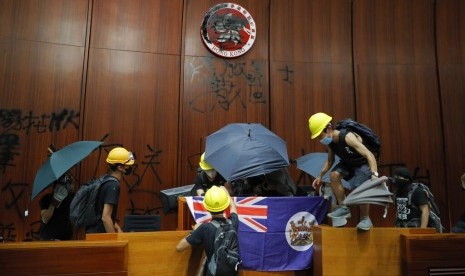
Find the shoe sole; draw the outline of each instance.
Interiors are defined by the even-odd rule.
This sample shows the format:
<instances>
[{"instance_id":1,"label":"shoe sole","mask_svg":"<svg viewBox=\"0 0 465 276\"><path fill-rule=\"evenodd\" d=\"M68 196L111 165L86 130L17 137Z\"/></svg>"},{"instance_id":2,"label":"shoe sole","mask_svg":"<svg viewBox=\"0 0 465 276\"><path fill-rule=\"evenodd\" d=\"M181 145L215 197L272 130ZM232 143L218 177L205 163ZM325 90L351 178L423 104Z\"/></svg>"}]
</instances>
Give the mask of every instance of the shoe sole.
<instances>
[{"instance_id":1,"label":"shoe sole","mask_svg":"<svg viewBox=\"0 0 465 276\"><path fill-rule=\"evenodd\" d=\"M335 217L337 216L332 216L332 213L330 213L326 215L328 216L326 217L338 219L345 218L351 218L351 214L350 213L344 216L339 216Z\"/></svg>"},{"instance_id":2,"label":"shoe sole","mask_svg":"<svg viewBox=\"0 0 465 276\"><path fill-rule=\"evenodd\" d=\"M357 230L364 231L369 231L372 227L367 228L357 227Z\"/></svg>"}]
</instances>

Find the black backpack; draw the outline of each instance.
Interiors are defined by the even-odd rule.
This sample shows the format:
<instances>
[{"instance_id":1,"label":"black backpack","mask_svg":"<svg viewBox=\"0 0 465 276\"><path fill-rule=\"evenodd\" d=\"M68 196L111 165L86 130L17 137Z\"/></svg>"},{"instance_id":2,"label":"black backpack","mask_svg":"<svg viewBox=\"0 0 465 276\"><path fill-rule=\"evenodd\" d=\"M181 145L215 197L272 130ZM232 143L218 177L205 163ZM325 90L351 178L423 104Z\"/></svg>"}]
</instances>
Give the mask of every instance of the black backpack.
<instances>
[{"instance_id":1,"label":"black backpack","mask_svg":"<svg viewBox=\"0 0 465 276\"><path fill-rule=\"evenodd\" d=\"M337 122L334 128L338 130L343 129L347 129L361 136L364 145L374 154L376 159L378 159L381 151L381 144L380 140L376 134L370 128L363 124L357 122L351 119L344 119L344 120Z\"/></svg>"},{"instance_id":2,"label":"black backpack","mask_svg":"<svg viewBox=\"0 0 465 276\"><path fill-rule=\"evenodd\" d=\"M434 197L428 186L422 183L413 183L409 185L408 198L408 205L413 207L414 208L418 209L419 207L411 203L414 191L418 188L421 188L426 194L428 199L430 210L428 225L430 227L434 227L438 233L442 233L445 228L442 225L440 218L440 211L436 203L435 202Z\"/></svg>"},{"instance_id":3,"label":"black backpack","mask_svg":"<svg viewBox=\"0 0 465 276\"><path fill-rule=\"evenodd\" d=\"M238 237L237 233L230 219L225 222L220 222L212 219L211 223L217 228L215 234L214 249L214 253L211 258L209 262L207 267L208 271L207 275L218 275L222 276L237 275L237 271L238 267L241 262L239 252Z\"/></svg>"},{"instance_id":4,"label":"black backpack","mask_svg":"<svg viewBox=\"0 0 465 276\"><path fill-rule=\"evenodd\" d=\"M75 195L70 205L70 219L73 224L79 228L92 226L97 224L97 223L101 217L101 213L97 214L97 197L99 193L101 185L110 180L118 181L116 178L110 175L104 175L97 179L94 179L81 186Z\"/></svg>"}]
</instances>

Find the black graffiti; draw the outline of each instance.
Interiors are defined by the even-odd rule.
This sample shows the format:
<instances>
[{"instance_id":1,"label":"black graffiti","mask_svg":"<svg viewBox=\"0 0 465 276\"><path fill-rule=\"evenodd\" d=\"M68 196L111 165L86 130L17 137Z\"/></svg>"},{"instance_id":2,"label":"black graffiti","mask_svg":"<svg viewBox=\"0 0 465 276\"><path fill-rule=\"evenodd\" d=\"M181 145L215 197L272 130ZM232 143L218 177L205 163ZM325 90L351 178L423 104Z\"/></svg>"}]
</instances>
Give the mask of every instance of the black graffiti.
<instances>
[{"instance_id":1,"label":"black graffiti","mask_svg":"<svg viewBox=\"0 0 465 276\"><path fill-rule=\"evenodd\" d=\"M40 240L40 230L41 222L42 221L38 220L29 225L29 231L25 233L26 238L22 241L33 241Z\"/></svg>"},{"instance_id":2,"label":"black graffiti","mask_svg":"<svg viewBox=\"0 0 465 276\"><path fill-rule=\"evenodd\" d=\"M224 110L228 111L233 103L238 102L242 108L246 109L248 103L253 104L262 104L266 103L265 95L262 91L263 74L258 62L252 61L248 65L244 62L240 62L234 63L227 60L220 60L212 58L204 58L203 60L212 74L208 76L209 90L201 93L193 98L189 103L193 110L199 112L212 112L218 106ZM245 96L243 89L238 84L241 80L245 80L248 86L249 94ZM210 105L207 101L213 94L216 98L216 102ZM202 74L194 71L193 76ZM195 70L200 70L201 66L195 67ZM216 67L214 62L220 62L220 64L216 63ZM243 99L248 97L248 101Z\"/></svg>"},{"instance_id":3,"label":"black graffiti","mask_svg":"<svg viewBox=\"0 0 465 276\"><path fill-rule=\"evenodd\" d=\"M125 184L128 188L128 193L132 193L137 189L141 191L153 194L157 193L152 191L141 189L139 187L149 167L153 173L159 184L162 184L162 181L157 172L155 166L161 164L155 159L163 152L160 150L154 150L151 146L147 144L146 146L150 153L146 155L144 155L144 159L149 161L140 161L143 166L143 170L141 175L138 174L137 171L139 167L136 163L135 167L134 167L132 175L136 177L136 181L132 184L128 183L124 177Z\"/></svg>"},{"instance_id":4,"label":"black graffiti","mask_svg":"<svg viewBox=\"0 0 465 276\"><path fill-rule=\"evenodd\" d=\"M0 238L2 242L14 242L16 239L16 230L14 226L14 223L8 224L6 224L0 223Z\"/></svg>"},{"instance_id":5,"label":"black graffiti","mask_svg":"<svg viewBox=\"0 0 465 276\"><path fill-rule=\"evenodd\" d=\"M289 68L287 64L285 67L286 68L278 69L278 71L283 72L284 72L284 76L283 81L290 83L288 84L292 84L291 76L292 78L294 71L290 69Z\"/></svg>"},{"instance_id":6,"label":"black graffiti","mask_svg":"<svg viewBox=\"0 0 465 276\"><path fill-rule=\"evenodd\" d=\"M151 207L141 208L136 208L136 206L133 200L131 199L130 201L131 207L125 210L129 211L129 214L134 215L149 215L158 214L161 212L162 208L163 207L149 208Z\"/></svg>"},{"instance_id":7,"label":"black graffiti","mask_svg":"<svg viewBox=\"0 0 465 276\"><path fill-rule=\"evenodd\" d=\"M13 167L16 165L13 163L15 156L19 156L19 152L18 149L20 144L19 143L19 139L18 135L9 133L2 133L4 134L0 134L0 171L3 175L8 167Z\"/></svg>"},{"instance_id":8,"label":"black graffiti","mask_svg":"<svg viewBox=\"0 0 465 276\"><path fill-rule=\"evenodd\" d=\"M32 131L39 133L43 133L47 131L51 132L63 130L70 125L76 129L79 129L79 124L74 120L79 119L80 112L72 110L64 109L58 112L52 112L49 114L44 113L39 115L40 114L34 114L33 110L25 111L18 109L0 109L0 125L4 130L23 131L28 134Z\"/></svg>"},{"instance_id":9,"label":"black graffiti","mask_svg":"<svg viewBox=\"0 0 465 276\"><path fill-rule=\"evenodd\" d=\"M11 200L5 204L6 211L7 210L11 210L9 209L15 208L18 215L18 217L22 217L22 213L18 204L19 199L24 195L26 190L29 184L25 183L12 183L10 179L2 189L1 188L2 193L7 191L9 192L11 196Z\"/></svg>"}]
</instances>

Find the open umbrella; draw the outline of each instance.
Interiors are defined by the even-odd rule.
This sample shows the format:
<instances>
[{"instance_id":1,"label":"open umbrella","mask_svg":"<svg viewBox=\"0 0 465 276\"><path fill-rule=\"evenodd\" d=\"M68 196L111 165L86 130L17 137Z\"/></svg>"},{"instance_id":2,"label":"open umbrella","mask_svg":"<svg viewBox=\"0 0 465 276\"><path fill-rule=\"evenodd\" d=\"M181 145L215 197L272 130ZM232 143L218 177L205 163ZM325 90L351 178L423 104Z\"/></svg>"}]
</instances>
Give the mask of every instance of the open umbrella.
<instances>
[{"instance_id":1,"label":"open umbrella","mask_svg":"<svg viewBox=\"0 0 465 276\"><path fill-rule=\"evenodd\" d=\"M319 176L322 169L327 159L328 154L324 152L317 152L313 153L307 154L296 159L297 164L297 168L307 173L315 178ZM335 154L335 161L332 167L328 171L322 178L322 182L330 182L329 174L336 164L339 162L340 158ZM342 180L343 184L345 184L346 180Z\"/></svg>"},{"instance_id":2,"label":"open umbrella","mask_svg":"<svg viewBox=\"0 0 465 276\"><path fill-rule=\"evenodd\" d=\"M372 204L382 205L386 207L389 203L393 203L392 196L393 194L390 192L385 183L388 179L385 175L376 179L366 181L349 193L343 203L347 205Z\"/></svg>"},{"instance_id":3,"label":"open umbrella","mask_svg":"<svg viewBox=\"0 0 465 276\"><path fill-rule=\"evenodd\" d=\"M49 159L45 162L42 165L36 174L33 186L31 198L33 199L41 192L48 187L55 181L57 180L71 168L77 164L90 154L94 150L104 142L101 141L78 141L67 146L57 151L53 152Z\"/></svg>"},{"instance_id":4,"label":"open umbrella","mask_svg":"<svg viewBox=\"0 0 465 276\"><path fill-rule=\"evenodd\" d=\"M217 170L226 180L231 181L237 179L250 177L269 173L281 168L289 166L288 156L285 141L283 140L274 133L262 125L257 123L235 123L229 124L210 135L206 139L205 160Z\"/></svg>"}]
</instances>

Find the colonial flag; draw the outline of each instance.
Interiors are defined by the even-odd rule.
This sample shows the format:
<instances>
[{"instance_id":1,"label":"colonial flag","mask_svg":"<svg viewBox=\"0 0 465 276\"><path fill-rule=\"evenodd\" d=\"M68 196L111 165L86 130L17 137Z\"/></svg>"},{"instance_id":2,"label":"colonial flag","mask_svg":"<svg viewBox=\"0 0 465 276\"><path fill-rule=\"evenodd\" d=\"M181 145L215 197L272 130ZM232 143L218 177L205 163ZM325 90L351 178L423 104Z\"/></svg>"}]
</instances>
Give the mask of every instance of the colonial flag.
<instances>
[{"instance_id":1,"label":"colonial flag","mask_svg":"<svg viewBox=\"0 0 465 276\"><path fill-rule=\"evenodd\" d=\"M239 247L242 260L242 267L246 269L266 271L302 270L310 267L313 255L313 241L312 226L320 224L325 218L330 205L330 201L321 197L236 197L235 200L239 217ZM197 222L207 222L211 220L209 212L205 210L202 203L204 197L186 197L186 201L192 214ZM230 216L228 209L225 216Z\"/></svg>"}]
</instances>

